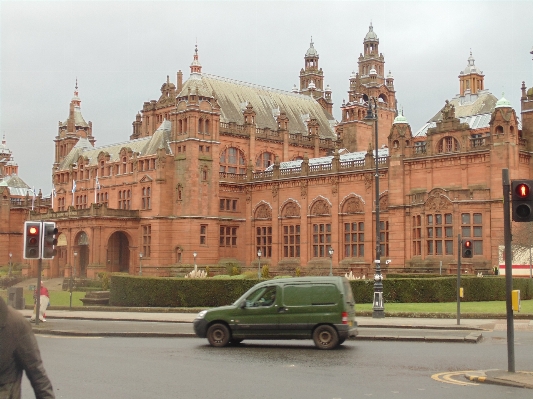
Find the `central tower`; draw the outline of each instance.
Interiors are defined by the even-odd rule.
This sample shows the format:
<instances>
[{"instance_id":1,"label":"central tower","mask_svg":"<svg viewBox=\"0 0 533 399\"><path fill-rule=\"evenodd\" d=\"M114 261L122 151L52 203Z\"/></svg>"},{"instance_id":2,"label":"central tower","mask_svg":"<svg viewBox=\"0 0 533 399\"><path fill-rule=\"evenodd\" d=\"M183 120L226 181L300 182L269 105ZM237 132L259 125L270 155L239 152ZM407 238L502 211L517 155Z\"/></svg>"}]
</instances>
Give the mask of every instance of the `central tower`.
<instances>
[{"instance_id":1,"label":"central tower","mask_svg":"<svg viewBox=\"0 0 533 399\"><path fill-rule=\"evenodd\" d=\"M370 142L373 147L372 129L363 120L366 115L369 99L375 98L378 106L378 124L379 129L378 146L380 147L387 144L387 139L394 120L397 115L397 109L394 85L394 79L390 71L385 77L385 63L383 54L379 52L379 40L371 24L363 42L364 52L358 57L358 72L352 72L349 81L348 102L341 105L342 119L338 127L338 132L343 139L343 144L349 151L363 151L368 149Z\"/></svg>"}]
</instances>

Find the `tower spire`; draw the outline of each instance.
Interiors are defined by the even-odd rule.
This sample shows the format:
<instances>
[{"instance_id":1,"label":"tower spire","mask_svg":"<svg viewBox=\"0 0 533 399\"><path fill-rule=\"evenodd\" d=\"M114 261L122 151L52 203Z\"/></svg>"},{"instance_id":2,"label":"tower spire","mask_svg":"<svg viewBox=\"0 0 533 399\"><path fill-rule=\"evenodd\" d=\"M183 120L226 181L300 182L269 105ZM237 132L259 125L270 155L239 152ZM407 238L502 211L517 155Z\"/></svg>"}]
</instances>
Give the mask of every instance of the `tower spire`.
<instances>
[{"instance_id":1,"label":"tower spire","mask_svg":"<svg viewBox=\"0 0 533 399\"><path fill-rule=\"evenodd\" d=\"M201 74L201 71L202 67L199 61L198 56L198 46L199 45L195 44L195 53L193 57L193 61L190 66L191 71L191 75L196 74Z\"/></svg>"}]
</instances>

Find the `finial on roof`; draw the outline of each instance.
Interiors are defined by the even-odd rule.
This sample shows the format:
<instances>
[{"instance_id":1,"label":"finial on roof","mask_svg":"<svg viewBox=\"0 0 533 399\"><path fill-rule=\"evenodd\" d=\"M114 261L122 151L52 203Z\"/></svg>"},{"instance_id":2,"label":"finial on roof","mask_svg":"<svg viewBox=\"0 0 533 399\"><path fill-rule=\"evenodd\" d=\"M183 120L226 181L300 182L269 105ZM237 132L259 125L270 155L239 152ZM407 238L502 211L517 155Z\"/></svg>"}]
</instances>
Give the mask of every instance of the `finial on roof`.
<instances>
[{"instance_id":1,"label":"finial on roof","mask_svg":"<svg viewBox=\"0 0 533 399\"><path fill-rule=\"evenodd\" d=\"M504 92L502 92L502 96L497 102L495 106L495 108L508 107L510 108L511 106L511 102L504 98Z\"/></svg>"},{"instance_id":2,"label":"finial on roof","mask_svg":"<svg viewBox=\"0 0 533 399\"><path fill-rule=\"evenodd\" d=\"M75 89L78 90L78 85L77 76L76 79Z\"/></svg>"}]
</instances>

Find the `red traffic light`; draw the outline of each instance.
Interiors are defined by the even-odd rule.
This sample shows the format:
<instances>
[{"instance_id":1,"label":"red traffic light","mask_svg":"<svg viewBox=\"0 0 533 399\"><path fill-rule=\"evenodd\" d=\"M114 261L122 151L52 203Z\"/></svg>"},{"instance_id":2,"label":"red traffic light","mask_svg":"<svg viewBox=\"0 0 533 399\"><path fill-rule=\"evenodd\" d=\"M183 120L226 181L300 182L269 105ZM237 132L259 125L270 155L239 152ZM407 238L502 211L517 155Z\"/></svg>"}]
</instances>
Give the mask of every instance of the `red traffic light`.
<instances>
[{"instance_id":1,"label":"red traffic light","mask_svg":"<svg viewBox=\"0 0 533 399\"><path fill-rule=\"evenodd\" d=\"M470 242L472 241L465 241L464 244L465 248L471 248L472 243Z\"/></svg>"},{"instance_id":2,"label":"red traffic light","mask_svg":"<svg viewBox=\"0 0 533 399\"><path fill-rule=\"evenodd\" d=\"M38 235L39 233L39 229L35 226L30 226L28 230L28 234L31 235Z\"/></svg>"},{"instance_id":3,"label":"red traffic light","mask_svg":"<svg viewBox=\"0 0 533 399\"><path fill-rule=\"evenodd\" d=\"M515 188L516 195L521 198L525 198L529 195L530 189L529 185L524 183L519 183Z\"/></svg>"}]
</instances>

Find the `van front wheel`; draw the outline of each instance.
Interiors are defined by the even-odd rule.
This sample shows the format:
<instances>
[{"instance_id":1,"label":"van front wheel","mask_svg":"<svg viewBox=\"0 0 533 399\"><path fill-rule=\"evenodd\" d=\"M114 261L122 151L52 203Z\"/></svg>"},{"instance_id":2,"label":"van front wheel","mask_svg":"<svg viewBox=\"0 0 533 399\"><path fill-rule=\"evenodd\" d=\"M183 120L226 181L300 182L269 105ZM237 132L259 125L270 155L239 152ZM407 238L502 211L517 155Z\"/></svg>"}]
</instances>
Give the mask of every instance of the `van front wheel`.
<instances>
[{"instance_id":1,"label":"van front wheel","mask_svg":"<svg viewBox=\"0 0 533 399\"><path fill-rule=\"evenodd\" d=\"M224 347L229 343L230 339L230 333L229 329L225 324L217 323L210 326L207 331L207 338L211 346L218 347Z\"/></svg>"},{"instance_id":2,"label":"van front wheel","mask_svg":"<svg viewBox=\"0 0 533 399\"><path fill-rule=\"evenodd\" d=\"M336 347L339 343L339 339L338 334L335 328L329 325L321 325L314 330L313 337L314 342L317 348L322 349L332 349Z\"/></svg>"}]
</instances>

